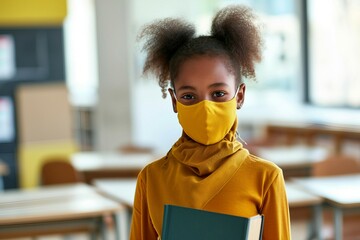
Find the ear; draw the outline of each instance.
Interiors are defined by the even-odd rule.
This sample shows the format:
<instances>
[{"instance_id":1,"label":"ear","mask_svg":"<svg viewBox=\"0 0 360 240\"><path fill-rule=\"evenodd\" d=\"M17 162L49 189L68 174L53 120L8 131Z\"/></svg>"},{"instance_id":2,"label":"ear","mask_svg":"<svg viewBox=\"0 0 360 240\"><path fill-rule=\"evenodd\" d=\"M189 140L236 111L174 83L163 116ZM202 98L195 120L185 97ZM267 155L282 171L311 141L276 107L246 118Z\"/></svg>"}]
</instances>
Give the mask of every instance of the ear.
<instances>
[{"instance_id":1,"label":"ear","mask_svg":"<svg viewBox=\"0 0 360 240\"><path fill-rule=\"evenodd\" d=\"M172 102L173 109L174 113L177 113L177 109L176 104L177 101L176 100L175 94L173 89L169 88L168 91L170 94Z\"/></svg>"},{"instance_id":2,"label":"ear","mask_svg":"<svg viewBox=\"0 0 360 240\"><path fill-rule=\"evenodd\" d=\"M244 83L241 83L239 87L239 88L238 92L236 96L237 104L237 109L240 109L242 106L244 102L245 97L245 93L246 87Z\"/></svg>"}]
</instances>

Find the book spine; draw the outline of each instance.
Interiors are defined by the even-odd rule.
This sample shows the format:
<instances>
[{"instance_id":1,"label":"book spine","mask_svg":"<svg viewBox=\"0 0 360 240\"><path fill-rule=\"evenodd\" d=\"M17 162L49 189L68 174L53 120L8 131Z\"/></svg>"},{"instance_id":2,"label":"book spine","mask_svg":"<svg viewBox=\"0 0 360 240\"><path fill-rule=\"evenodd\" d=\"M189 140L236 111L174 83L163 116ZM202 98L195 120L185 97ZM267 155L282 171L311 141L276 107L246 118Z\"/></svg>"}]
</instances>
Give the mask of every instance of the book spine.
<instances>
[{"instance_id":1,"label":"book spine","mask_svg":"<svg viewBox=\"0 0 360 240\"><path fill-rule=\"evenodd\" d=\"M170 225L168 221L171 219L170 216L171 212L171 208L170 208L166 205L165 204L164 209L163 222L162 231L162 235L160 239L163 240L167 240L170 238L168 237L169 231L169 225Z\"/></svg>"}]
</instances>

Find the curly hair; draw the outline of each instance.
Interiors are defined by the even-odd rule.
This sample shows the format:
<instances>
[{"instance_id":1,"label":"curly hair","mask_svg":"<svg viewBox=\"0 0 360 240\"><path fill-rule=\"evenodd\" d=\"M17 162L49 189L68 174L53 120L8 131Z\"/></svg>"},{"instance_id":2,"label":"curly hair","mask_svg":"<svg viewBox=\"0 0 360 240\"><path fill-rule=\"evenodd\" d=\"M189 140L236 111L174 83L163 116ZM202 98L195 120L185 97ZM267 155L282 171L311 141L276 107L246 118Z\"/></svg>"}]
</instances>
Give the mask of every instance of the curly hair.
<instances>
[{"instance_id":1,"label":"curly hair","mask_svg":"<svg viewBox=\"0 0 360 240\"><path fill-rule=\"evenodd\" d=\"M204 36L195 36L195 27L183 20L168 18L156 21L150 24L145 26L139 35L139 39L145 39L143 50L147 52L145 63L143 70L144 74L151 73L155 75L162 90L164 99L166 96L166 89L171 82L172 87L182 64L187 60L193 57L203 55L224 57L228 69L234 74L237 84L242 83L242 76L249 78L255 79L255 63L261 61L262 40L258 25L256 23L256 17L248 7L237 5L231 5L220 10L215 16L212 22L210 35Z\"/></svg>"}]
</instances>

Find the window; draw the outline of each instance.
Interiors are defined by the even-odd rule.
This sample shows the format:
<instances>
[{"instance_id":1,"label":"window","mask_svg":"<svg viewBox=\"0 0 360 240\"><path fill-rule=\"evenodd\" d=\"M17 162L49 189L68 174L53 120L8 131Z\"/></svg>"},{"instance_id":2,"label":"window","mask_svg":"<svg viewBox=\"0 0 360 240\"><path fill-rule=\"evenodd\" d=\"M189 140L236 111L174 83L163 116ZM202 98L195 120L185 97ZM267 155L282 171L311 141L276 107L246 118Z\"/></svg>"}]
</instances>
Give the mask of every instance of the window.
<instances>
[{"instance_id":1,"label":"window","mask_svg":"<svg viewBox=\"0 0 360 240\"><path fill-rule=\"evenodd\" d=\"M263 61L259 66L257 70L259 76L265 83L261 86L270 89L279 88L287 90L294 87L297 77L297 72L300 70L298 66L300 61L300 53L299 49L300 45L299 38L299 21L296 12L294 1L277 1L255 1L251 4L255 11L261 14L261 21L263 21L264 27L264 37L265 45Z\"/></svg>"},{"instance_id":2,"label":"window","mask_svg":"<svg viewBox=\"0 0 360 240\"><path fill-rule=\"evenodd\" d=\"M299 102L302 86L301 62L300 23L300 19L298 15L298 1L274 0L269 1L263 0L257 0L255 1L241 1L253 8L260 16L263 26L264 45L263 58L262 62L256 67L257 78L257 82L247 82L247 94L251 99L248 103L262 106L266 105L291 104Z\"/></svg>"},{"instance_id":3,"label":"window","mask_svg":"<svg viewBox=\"0 0 360 240\"><path fill-rule=\"evenodd\" d=\"M356 0L347 0L349 1L337 0L330 1L324 0L312 0L307 2L308 28L309 57L308 61L309 71L309 99L311 103L322 106L345 107L360 107L360 70L359 66L360 60L360 1Z\"/></svg>"}]
</instances>

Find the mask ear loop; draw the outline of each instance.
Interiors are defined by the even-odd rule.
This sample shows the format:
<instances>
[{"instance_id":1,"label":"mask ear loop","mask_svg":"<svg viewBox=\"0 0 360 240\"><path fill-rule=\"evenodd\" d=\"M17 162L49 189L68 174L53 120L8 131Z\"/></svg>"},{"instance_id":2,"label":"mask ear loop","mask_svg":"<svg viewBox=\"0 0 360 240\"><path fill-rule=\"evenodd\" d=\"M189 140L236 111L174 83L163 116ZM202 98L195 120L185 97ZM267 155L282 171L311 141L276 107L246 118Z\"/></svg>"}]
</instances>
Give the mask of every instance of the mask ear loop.
<instances>
[{"instance_id":1,"label":"mask ear loop","mask_svg":"<svg viewBox=\"0 0 360 240\"><path fill-rule=\"evenodd\" d=\"M176 101L178 102L178 100L175 90L175 88L171 88L173 87L169 88L169 90L170 88L173 93L173 95Z\"/></svg>"},{"instance_id":2,"label":"mask ear loop","mask_svg":"<svg viewBox=\"0 0 360 240\"><path fill-rule=\"evenodd\" d=\"M236 97L239 91L240 87L240 84L237 88L233 98L237 98Z\"/></svg>"},{"instance_id":3,"label":"mask ear loop","mask_svg":"<svg viewBox=\"0 0 360 240\"><path fill-rule=\"evenodd\" d=\"M241 137L238 131L239 130L236 130L235 135L236 139L241 142L245 144L246 145L248 145L246 141L243 139ZM235 99L239 91L240 87L240 84L237 88L236 92L234 96ZM240 107L241 109L241 106Z\"/></svg>"},{"instance_id":4,"label":"mask ear loop","mask_svg":"<svg viewBox=\"0 0 360 240\"><path fill-rule=\"evenodd\" d=\"M172 89L175 100L178 101L178 99L174 88Z\"/></svg>"},{"instance_id":5,"label":"mask ear loop","mask_svg":"<svg viewBox=\"0 0 360 240\"><path fill-rule=\"evenodd\" d=\"M246 145L248 145L246 141L243 139L241 137L238 131L236 131L235 134L236 139L241 142L245 144Z\"/></svg>"}]
</instances>

